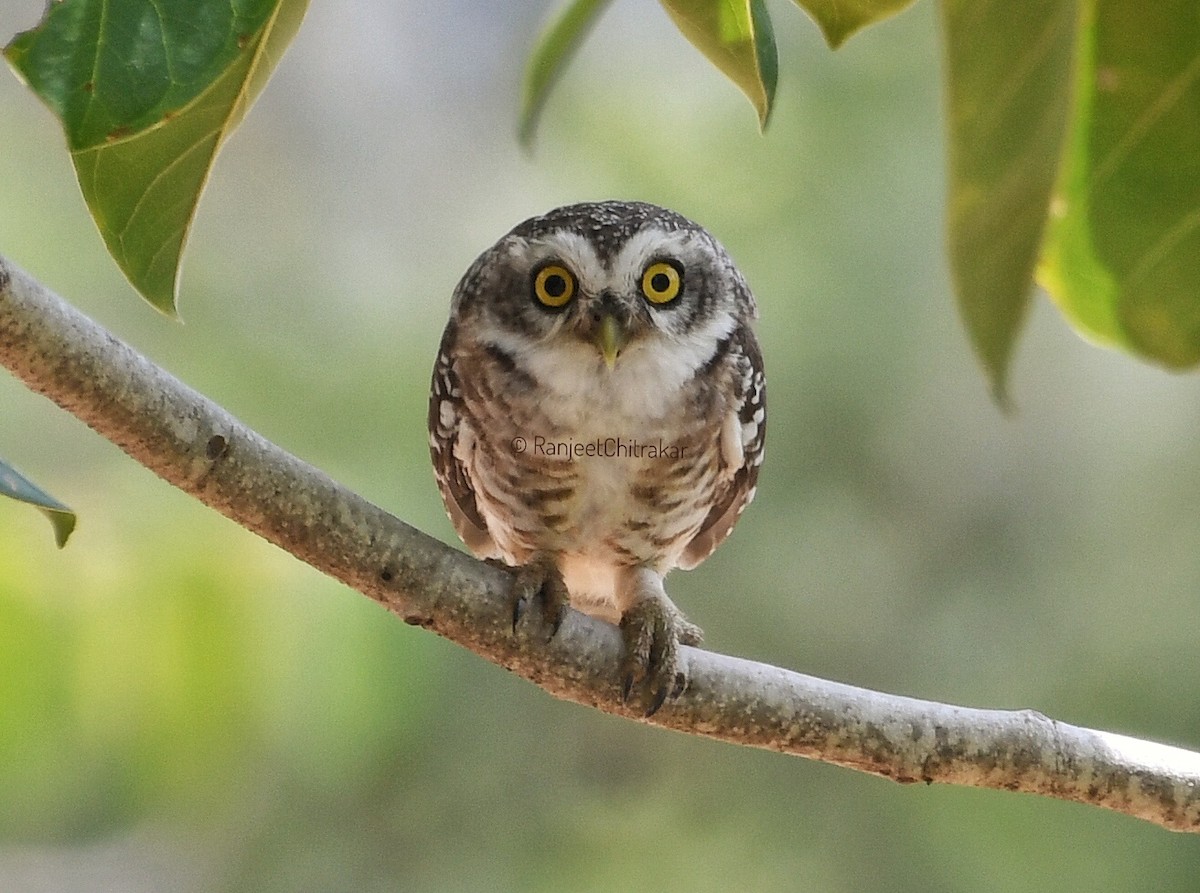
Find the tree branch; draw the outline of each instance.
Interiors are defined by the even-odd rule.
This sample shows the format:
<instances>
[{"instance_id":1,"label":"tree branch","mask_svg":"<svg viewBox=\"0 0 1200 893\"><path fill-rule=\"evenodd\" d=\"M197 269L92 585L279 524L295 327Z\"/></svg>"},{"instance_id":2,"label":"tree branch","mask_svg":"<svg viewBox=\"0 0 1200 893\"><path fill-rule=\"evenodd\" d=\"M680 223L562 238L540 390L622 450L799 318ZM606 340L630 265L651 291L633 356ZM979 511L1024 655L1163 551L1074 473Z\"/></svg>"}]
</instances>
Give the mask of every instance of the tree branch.
<instances>
[{"instance_id":1,"label":"tree branch","mask_svg":"<svg viewBox=\"0 0 1200 893\"><path fill-rule=\"evenodd\" d=\"M409 623L423 626L522 676L556 696L632 718L637 713L620 702L619 662L622 644L615 627L573 611L550 643L511 627L507 575L421 533L271 443L155 365L0 257L0 360L31 389L50 398L167 481L321 571L372 598ZM689 689L646 721L676 730L817 759L905 782L947 783L1030 792L1114 809L1175 830L1200 831L1200 753L1059 723L1035 712L972 709L873 692L689 647Z\"/></svg>"}]
</instances>

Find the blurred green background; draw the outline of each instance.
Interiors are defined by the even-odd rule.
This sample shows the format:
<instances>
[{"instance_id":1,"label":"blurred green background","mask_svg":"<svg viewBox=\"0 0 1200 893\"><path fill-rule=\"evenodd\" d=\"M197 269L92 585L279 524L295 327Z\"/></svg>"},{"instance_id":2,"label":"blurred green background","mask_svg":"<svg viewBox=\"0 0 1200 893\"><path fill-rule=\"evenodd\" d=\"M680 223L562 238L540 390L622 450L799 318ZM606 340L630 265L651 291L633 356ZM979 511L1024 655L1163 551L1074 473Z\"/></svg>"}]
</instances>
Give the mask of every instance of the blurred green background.
<instances>
[{"instance_id":1,"label":"blurred green background","mask_svg":"<svg viewBox=\"0 0 1200 893\"><path fill-rule=\"evenodd\" d=\"M1200 379L1172 376L1080 342L1040 298L1016 360L1011 417L994 408L955 315L943 247L943 176L936 10L929 0L830 53L804 15L779 3L780 101L764 138L746 101L680 38L654 2L615 3L550 102L532 155L514 140L521 65L550 3L317 2L275 79L219 160L184 263L181 326L154 313L121 280L84 211L56 123L7 71L0 78L0 252L266 435L425 531L454 542L429 471L424 420L428 375L455 281L478 253L519 220L568 201L624 196L670 205L708 226L729 248L757 292L770 385L770 445L757 500L729 542L699 570L670 578L671 595L707 631L709 647L864 686L976 706L1033 707L1061 720L1200 748L1200 511ZM1120 815L1028 796L890 783L842 769L652 729L560 702L450 644L404 624L170 488L7 374L0 374L0 455L81 513L79 530L60 554L46 522L28 507L0 503L0 891L760 890L765 891L1196 891L1200 842ZM0 40L37 21L43 0L4 0Z\"/></svg>"}]
</instances>

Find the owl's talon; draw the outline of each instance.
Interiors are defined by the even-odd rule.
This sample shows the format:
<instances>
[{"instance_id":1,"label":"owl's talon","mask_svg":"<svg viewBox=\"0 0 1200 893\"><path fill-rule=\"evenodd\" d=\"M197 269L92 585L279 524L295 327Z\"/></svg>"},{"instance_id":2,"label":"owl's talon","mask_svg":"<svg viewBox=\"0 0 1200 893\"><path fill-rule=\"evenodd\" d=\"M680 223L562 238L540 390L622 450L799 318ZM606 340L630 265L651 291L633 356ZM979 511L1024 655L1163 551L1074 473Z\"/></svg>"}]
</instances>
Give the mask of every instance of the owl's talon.
<instances>
[{"instance_id":1,"label":"owl's talon","mask_svg":"<svg viewBox=\"0 0 1200 893\"><path fill-rule=\"evenodd\" d=\"M674 686L670 695L672 699L677 698L682 695L686 689L688 680L686 675L682 673L677 673Z\"/></svg>"},{"instance_id":2,"label":"owl's talon","mask_svg":"<svg viewBox=\"0 0 1200 893\"><path fill-rule=\"evenodd\" d=\"M667 699L668 695L668 689L664 686L655 693L653 699L644 714L644 718L649 718L656 713Z\"/></svg>"},{"instance_id":3,"label":"owl's talon","mask_svg":"<svg viewBox=\"0 0 1200 893\"><path fill-rule=\"evenodd\" d=\"M635 678L633 672L627 672L623 678L622 685L621 700L624 705L628 703L633 690Z\"/></svg>"},{"instance_id":4,"label":"owl's talon","mask_svg":"<svg viewBox=\"0 0 1200 893\"><path fill-rule=\"evenodd\" d=\"M569 595L560 573L552 561L536 559L528 564L517 568L512 588L512 626L514 634L527 614L530 604L535 601L539 604L541 621L547 632L546 641L552 639L560 629L569 600Z\"/></svg>"},{"instance_id":5,"label":"owl's talon","mask_svg":"<svg viewBox=\"0 0 1200 893\"><path fill-rule=\"evenodd\" d=\"M512 604L512 612L511 623L513 632L515 632L522 618L525 614L528 604L528 599L521 596L513 597Z\"/></svg>"},{"instance_id":6,"label":"owl's talon","mask_svg":"<svg viewBox=\"0 0 1200 893\"><path fill-rule=\"evenodd\" d=\"M687 687L687 676L680 648L681 644L699 644L703 635L700 628L686 620L661 589L644 593L642 598L623 615L620 626L625 643L622 683L622 703L629 704L635 687L643 687L648 706L644 714L647 718L657 712L667 700L679 697Z\"/></svg>"}]
</instances>

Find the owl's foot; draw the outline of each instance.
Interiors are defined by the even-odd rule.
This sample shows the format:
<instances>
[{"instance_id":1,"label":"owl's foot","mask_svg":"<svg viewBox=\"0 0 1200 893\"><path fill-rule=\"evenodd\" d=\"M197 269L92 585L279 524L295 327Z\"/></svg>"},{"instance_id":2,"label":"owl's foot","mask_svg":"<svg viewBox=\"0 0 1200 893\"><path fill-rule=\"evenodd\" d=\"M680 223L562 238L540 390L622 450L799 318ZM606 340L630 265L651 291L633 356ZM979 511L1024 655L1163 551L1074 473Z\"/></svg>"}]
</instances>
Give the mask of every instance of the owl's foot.
<instances>
[{"instance_id":1,"label":"owl's foot","mask_svg":"<svg viewBox=\"0 0 1200 893\"><path fill-rule=\"evenodd\" d=\"M529 606L536 603L545 634L544 638L548 641L557 633L569 602L569 595L562 577L552 558L539 558L515 569L515 577L511 591L513 632L529 613Z\"/></svg>"},{"instance_id":2,"label":"owl's foot","mask_svg":"<svg viewBox=\"0 0 1200 893\"><path fill-rule=\"evenodd\" d=\"M655 577L656 587L641 587L640 597L622 616L620 626L625 646L625 654L622 666L622 700L628 704L636 686L644 690L647 708L644 716L651 716L670 698L678 697L687 687L686 667L680 651L680 645L699 645L703 636L702 630L688 621L663 591L660 578Z\"/></svg>"}]
</instances>

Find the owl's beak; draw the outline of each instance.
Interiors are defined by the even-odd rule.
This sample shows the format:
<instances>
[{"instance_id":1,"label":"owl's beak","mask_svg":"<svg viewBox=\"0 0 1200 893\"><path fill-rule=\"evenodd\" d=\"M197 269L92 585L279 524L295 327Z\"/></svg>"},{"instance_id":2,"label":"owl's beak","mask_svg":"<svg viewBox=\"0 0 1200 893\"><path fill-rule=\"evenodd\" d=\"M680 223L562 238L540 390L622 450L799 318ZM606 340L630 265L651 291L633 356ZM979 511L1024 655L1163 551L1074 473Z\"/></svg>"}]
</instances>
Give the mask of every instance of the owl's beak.
<instances>
[{"instance_id":1,"label":"owl's beak","mask_svg":"<svg viewBox=\"0 0 1200 893\"><path fill-rule=\"evenodd\" d=\"M614 315L607 313L602 316L595 334L595 343L604 359L606 365L609 370L613 369L620 352L628 341L628 333Z\"/></svg>"}]
</instances>

